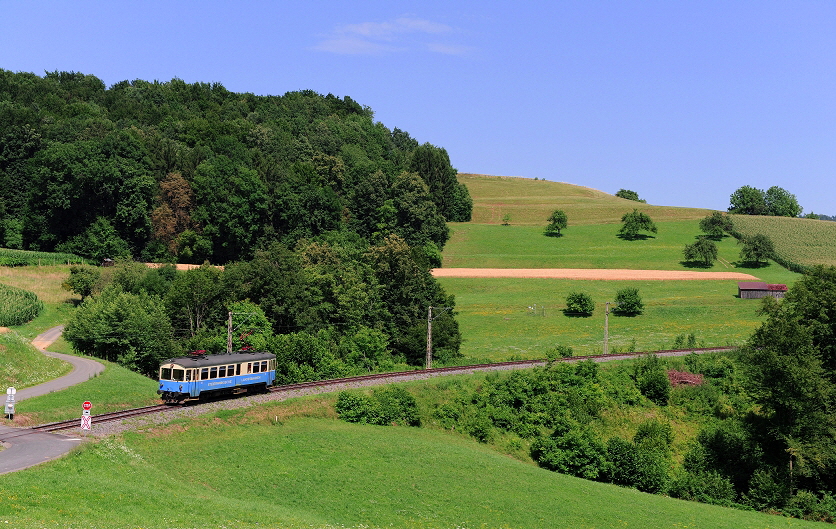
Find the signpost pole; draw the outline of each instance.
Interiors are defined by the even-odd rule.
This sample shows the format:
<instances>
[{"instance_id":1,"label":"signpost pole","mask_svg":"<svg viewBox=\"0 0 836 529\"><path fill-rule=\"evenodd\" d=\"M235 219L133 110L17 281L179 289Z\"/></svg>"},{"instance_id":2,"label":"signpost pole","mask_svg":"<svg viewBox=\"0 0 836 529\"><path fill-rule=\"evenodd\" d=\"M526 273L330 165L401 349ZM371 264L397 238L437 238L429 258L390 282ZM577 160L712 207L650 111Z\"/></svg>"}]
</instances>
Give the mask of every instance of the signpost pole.
<instances>
[{"instance_id":1,"label":"signpost pole","mask_svg":"<svg viewBox=\"0 0 836 529\"><path fill-rule=\"evenodd\" d=\"M81 430L91 430L91 419L90 412L92 405L90 401L85 401L82 406L83 410L81 421Z\"/></svg>"},{"instance_id":2,"label":"signpost pole","mask_svg":"<svg viewBox=\"0 0 836 529\"><path fill-rule=\"evenodd\" d=\"M14 409L16 389L13 387L8 387L6 393L7 394L4 412L8 419L13 420L15 411Z\"/></svg>"}]
</instances>

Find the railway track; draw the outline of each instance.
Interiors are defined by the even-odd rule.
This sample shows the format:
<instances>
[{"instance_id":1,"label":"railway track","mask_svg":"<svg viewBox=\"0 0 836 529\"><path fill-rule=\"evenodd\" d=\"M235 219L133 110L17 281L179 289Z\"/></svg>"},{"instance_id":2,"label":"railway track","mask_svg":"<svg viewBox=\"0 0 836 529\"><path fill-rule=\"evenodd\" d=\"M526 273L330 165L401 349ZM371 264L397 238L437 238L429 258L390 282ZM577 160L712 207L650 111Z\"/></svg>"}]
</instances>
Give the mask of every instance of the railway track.
<instances>
[{"instance_id":1,"label":"railway track","mask_svg":"<svg viewBox=\"0 0 836 529\"><path fill-rule=\"evenodd\" d=\"M137 416L155 413L172 408L167 405L155 405L125 410L90 416L96 422L105 422L114 421ZM49 423L29 428L31 430L46 432L51 432L76 428L80 428L80 419L76 418L71 420Z\"/></svg>"},{"instance_id":2,"label":"railway track","mask_svg":"<svg viewBox=\"0 0 836 529\"><path fill-rule=\"evenodd\" d=\"M504 369L522 369L546 365L547 360L521 360L504 362L416 370L373 374L335 379L305 382L273 387L268 390L272 393L282 393L306 389L348 385L362 385L367 382L391 379L405 379L419 377L430 377L451 374ZM114 421L176 409L175 406L162 404L95 415L90 417L97 424ZM647 352L629 352L603 355L593 355L558 358L554 362L576 362L591 359L598 362L628 359L647 354ZM693 353L721 352L736 349L735 347L715 347L713 348L693 348L678 350L663 350L651 352L659 356L681 356ZM73 419L32 427L28 430L44 432L54 432L64 430L76 429L80 427L80 419ZM202 404L193 404L198 407Z\"/></svg>"}]
</instances>

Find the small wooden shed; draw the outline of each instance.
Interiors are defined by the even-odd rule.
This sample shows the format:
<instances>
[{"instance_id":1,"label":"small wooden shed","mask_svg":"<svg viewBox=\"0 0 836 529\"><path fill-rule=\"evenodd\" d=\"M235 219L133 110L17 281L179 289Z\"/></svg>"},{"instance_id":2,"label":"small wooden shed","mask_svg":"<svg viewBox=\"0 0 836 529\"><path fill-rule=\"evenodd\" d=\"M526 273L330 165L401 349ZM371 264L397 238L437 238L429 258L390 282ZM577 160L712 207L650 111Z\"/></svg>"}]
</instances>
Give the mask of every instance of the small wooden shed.
<instances>
[{"instance_id":1,"label":"small wooden shed","mask_svg":"<svg viewBox=\"0 0 836 529\"><path fill-rule=\"evenodd\" d=\"M739 296L742 299L757 299L769 296L777 298L783 298L787 291L787 286L783 284L768 284L764 282L738 282Z\"/></svg>"}]
</instances>

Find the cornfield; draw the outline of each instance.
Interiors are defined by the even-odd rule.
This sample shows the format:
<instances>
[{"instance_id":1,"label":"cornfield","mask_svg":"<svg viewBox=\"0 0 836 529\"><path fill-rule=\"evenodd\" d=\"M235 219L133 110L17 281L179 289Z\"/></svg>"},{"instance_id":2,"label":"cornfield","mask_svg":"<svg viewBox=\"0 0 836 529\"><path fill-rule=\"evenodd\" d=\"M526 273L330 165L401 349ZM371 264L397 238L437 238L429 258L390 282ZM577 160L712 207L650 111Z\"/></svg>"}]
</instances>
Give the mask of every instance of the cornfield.
<instances>
[{"instance_id":1,"label":"cornfield","mask_svg":"<svg viewBox=\"0 0 836 529\"><path fill-rule=\"evenodd\" d=\"M2 284L0 284L0 326L8 326L21 325L30 321L39 315L44 306L43 304L33 292Z\"/></svg>"},{"instance_id":2,"label":"cornfield","mask_svg":"<svg viewBox=\"0 0 836 529\"><path fill-rule=\"evenodd\" d=\"M92 264L83 258L73 254L31 251L0 248L0 266L32 266L70 264Z\"/></svg>"},{"instance_id":3,"label":"cornfield","mask_svg":"<svg viewBox=\"0 0 836 529\"><path fill-rule=\"evenodd\" d=\"M753 216L745 215L732 215L735 230L744 236L751 236L757 234L767 235L772 241L779 259L788 264L795 264L804 266L821 265L836 265L836 222L820 220L784 217Z\"/></svg>"}]
</instances>

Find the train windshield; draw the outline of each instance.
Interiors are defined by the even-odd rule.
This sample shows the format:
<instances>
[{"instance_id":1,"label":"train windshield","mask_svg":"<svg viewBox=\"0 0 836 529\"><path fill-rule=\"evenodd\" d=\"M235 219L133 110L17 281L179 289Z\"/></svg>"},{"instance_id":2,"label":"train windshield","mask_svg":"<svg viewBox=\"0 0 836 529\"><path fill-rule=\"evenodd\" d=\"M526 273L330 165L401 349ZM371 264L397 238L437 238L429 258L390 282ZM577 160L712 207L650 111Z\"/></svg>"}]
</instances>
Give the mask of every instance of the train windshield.
<instances>
[{"instance_id":1,"label":"train windshield","mask_svg":"<svg viewBox=\"0 0 836 529\"><path fill-rule=\"evenodd\" d=\"M160 373L160 380L185 381L185 370L181 369L161 368Z\"/></svg>"}]
</instances>

